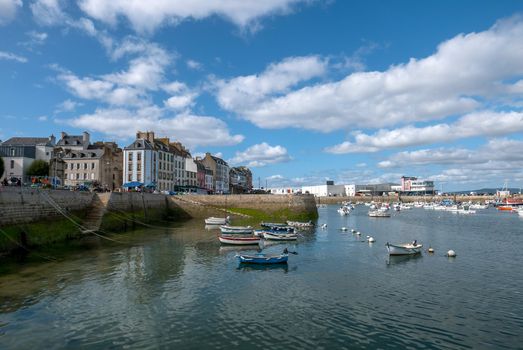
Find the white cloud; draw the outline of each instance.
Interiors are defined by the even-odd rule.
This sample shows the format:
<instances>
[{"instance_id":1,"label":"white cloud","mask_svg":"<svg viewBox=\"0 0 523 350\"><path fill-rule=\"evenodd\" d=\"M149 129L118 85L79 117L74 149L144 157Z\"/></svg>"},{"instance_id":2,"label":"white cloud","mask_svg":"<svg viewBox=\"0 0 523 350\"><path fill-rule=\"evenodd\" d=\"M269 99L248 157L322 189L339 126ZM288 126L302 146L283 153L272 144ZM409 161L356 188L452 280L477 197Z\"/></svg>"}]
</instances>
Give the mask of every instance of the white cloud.
<instances>
[{"instance_id":1,"label":"white cloud","mask_svg":"<svg viewBox=\"0 0 523 350\"><path fill-rule=\"evenodd\" d=\"M251 107L258 104L268 95L282 93L286 92L291 87L301 82L309 80L316 77L322 76L326 71L327 65L327 61L317 56L306 56L304 57L293 57L287 58L280 62L271 64L264 72L259 75L254 75L238 77L227 81L217 81L218 92L217 97L219 104L225 109L238 111L247 110Z\"/></svg>"},{"instance_id":2,"label":"white cloud","mask_svg":"<svg viewBox=\"0 0 523 350\"><path fill-rule=\"evenodd\" d=\"M37 119L40 121L47 121L48 119L48 117L44 115L43 116L39 116Z\"/></svg>"},{"instance_id":3,"label":"white cloud","mask_svg":"<svg viewBox=\"0 0 523 350\"><path fill-rule=\"evenodd\" d=\"M339 81L313 84L288 92L275 89L264 90L256 76L238 77L218 87L217 99L222 107L237 114L262 128L276 128L293 127L328 132L344 128L365 127L376 128L430 121L471 112L477 108L489 106L502 98L505 104L515 103L518 96L507 95L512 88L520 87L512 82L523 74L523 21L521 17L515 17L497 23L488 30L479 33L461 34L440 44L433 55L420 59L412 59L407 63L393 66L385 71L361 72L352 73ZM279 76L274 76L267 85L274 86ZM255 82L246 85L251 88L243 88L243 80ZM292 84L283 84L286 88Z\"/></svg>"},{"instance_id":4,"label":"white cloud","mask_svg":"<svg viewBox=\"0 0 523 350\"><path fill-rule=\"evenodd\" d=\"M170 108L176 110L181 110L190 107L194 105L194 100L197 96L197 94L193 93L188 93L184 95L181 95L173 96L164 101L165 105Z\"/></svg>"},{"instance_id":5,"label":"white cloud","mask_svg":"<svg viewBox=\"0 0 523 350\"><path fill-rule=\"evenodd\" d=\"M289 161L291 159L287 152L286 148L279 146L271 146L264 142L263 143L254 145L248 148L242 152L236 152L236 156L228 161L232 164L243 164L247 163L247 166L252 167L261 167L270 164L285 162Z\"/></svg>"},{"instance_id":6,"label":"white cloud","mask_svg":"<svg viewBox=\"0 0 523 350\"><path fill-rule=\"evenodd\" d=\"M267 0L263 1L253 0L225 0L219 1L197 0L188 1L176 0L160 0L140 1L114 0L110 1L102 0L80 0L79 5L82 10L91 17L115 26L120 17L125 17L137 32L151 32L163 24L175 24L188 19L198 20L215 15L222 17L241 27L256 26L256 20L264 16L289 13L294 5L310 1L304 0Z\"/></svg>"},{"instance_id":7,"label":"white cloud","mask_svg":"<svg viewBox=\"0 0 523 350\"><path fill-rule=\"evenodd\" d=\"M82 105L82 103L81 103L68 99L57 105L55 110L54 113L70 112L75 110L77 107Z\"/></svg>"},{"instance_id":8,"label":"white cloud","mask_svg":"<svg viewBox=\"0 0 523 350\"><path fill-rule=\"evenodd\" d=\"M63 11L62 6L64 1L58 0L37 0L30 5L30 7L35 21L42 25L55 25L64 23L67 19L67 15Z\"/></svg>"},{"instance_id":9,"label":"white cloud","mask_svg":"<svg viewBox=\"0 0 523 350\"><path fill-rule=\"evenodd\" d=\"M187 67L188 67L193 70L198 70L202 69L202 64L194 60L189 59L189 60L186 61Z\"/></svg>"},{"instance_id":10,"label":"white cloud","mask_svg":"<svg viewBox=\"0 0 523 350\"><path fill-rule=\"evenodd\" d=\"M21 0L0 0L0 26L5 25L9 23L13 20L16 15L18 8L23 6L23 4Z\"/></svg>"},{"instance_id":11,"label":"white cloud","mask_svg":"<svg viewBox=\"0 0 523 350\"><path fill-rule=\"evenodd\" d=\"M4 59L5 60L11 60L16 61L21 63L25 63L28 61L27 58L21 56L8 52L0 51L0 60Z\"/></svg>"},{"instance_id":12,"label":"white cloud","mask_svg":"<svg viewBox=\"0 0 523 350\"><path fill-rule=\"evenodd\" d=\"M434 165L454 165L458 164L467 165L467 169L472 165L489 164L496 167L498 163L509 164L515 166L516 162L521 162L523 166L523 141L501 138L489 140L486 144L476 150L459 148L449 148L425 149L408 152L400 152L379 163L378 166L382 168L407 167Z\"/></svg>"},{"instance_id":13,"label":"white cloud","mask_svg":"<svg viewBox=\"0 0 523 350\"><path fill-rule=\"evenodd\" d=\"M85 114L73 119L68 119L59 121L78 128L87 129L122 138L128 138L135 134L136 130L154 130L159 134L168 136L179 140L188 147L207 146L225 146L238 144L245 138L241 135L231 135L226 124L218 118L207 116L199 116L188 114L180 114L173 116L166 116L163 110L154 106L132 110L120 108L112 109L97 109L93 114Z\"/></svg>"},{"instance_id":14,"label":"white cloud","mask_svg":"<svg viewBox=\"0 0 523 350\"><path fill-rule=\"evenodd\" d=\"M446 142L464 138L480 136L498 136L521 132L523 132L523 112L506 112L482 111L468 114L460 118L456 122L449 124L444 123L423 127L408 126L392 130L382 129L371 135L365 134L361 132L354 132L354 142L346 141L342 143L326 149L326 152L338 154L347 153L376 152L386 149L430 144L440 142Z\"/></svg>"}]
</instances>

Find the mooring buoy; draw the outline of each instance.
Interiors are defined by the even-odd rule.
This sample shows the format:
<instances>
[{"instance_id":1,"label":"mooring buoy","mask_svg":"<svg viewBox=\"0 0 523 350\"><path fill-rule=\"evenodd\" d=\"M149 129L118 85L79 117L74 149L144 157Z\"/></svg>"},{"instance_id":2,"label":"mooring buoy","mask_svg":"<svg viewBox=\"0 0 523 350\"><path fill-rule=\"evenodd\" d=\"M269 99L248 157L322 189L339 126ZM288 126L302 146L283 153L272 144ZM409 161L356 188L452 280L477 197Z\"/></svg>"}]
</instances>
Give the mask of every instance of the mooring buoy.
<instances>
[{"instance_id":1,"label":"mooring buoy","mask_svg":"<svg viewBox=\"0 0 523 350\"><path fill-rule=\"evenodd\" d=\"M450 257L456 257L456 252L454 250L450 250L447 252L447 256Z\"/></svg>"}]
</instances>

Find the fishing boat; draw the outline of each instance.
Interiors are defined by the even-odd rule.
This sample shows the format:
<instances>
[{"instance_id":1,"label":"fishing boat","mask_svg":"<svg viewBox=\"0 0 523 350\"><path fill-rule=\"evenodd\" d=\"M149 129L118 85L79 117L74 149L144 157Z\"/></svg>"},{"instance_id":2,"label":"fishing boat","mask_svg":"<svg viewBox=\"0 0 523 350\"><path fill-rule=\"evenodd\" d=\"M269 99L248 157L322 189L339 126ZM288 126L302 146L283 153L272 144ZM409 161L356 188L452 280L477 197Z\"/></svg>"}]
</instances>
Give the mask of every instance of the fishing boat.
<instances>
[{"instance_id":1,"label":"fishing boat","mask_svg":"<svg viewBox=\"0 0 523 350\"><path fill-rule=\"evenodd\" d=\"M227 218L211 217L205 219L205 224L208 225L226 225L229 221L229 216L225 217Z\"/></svg>"},{"instance_id":2,"label":"fishing boat","mask_svg":"<svg viewBox=\"0 0 523 350\"><path fill-rule=\"evenodd\" d=\"M250 226L237 226L224 225L220 226L220 229L223 234L253 234L254 229Z\"/></svg>"},{"instance_id":3,"label":"fishing boat","mask_svg":"<svg viewBox=\"0 0 523 350\"><path fill-rule=\"evenodd\" d=\"M240 263L257 264L283 264L287 263L288 259L288 254L270 255L263 253L257 253L252 255L246 254L238 254L236 255Z\"/></svg>"},{"instance_id":4,"label":"fishing boat","mask_svg":"<svg viewBox=\"0 0 523 350\"><path fill-rule=\"evenodd\" d=\"M314 227L314 223L312 223L312 221L305 222L293 221L287 221L287 225L294 227L303 228L310 228Z\"/></svg>"},{"instance_id":5,"label":"fishing boat","mask_svg":"<svg viewBox=\"0 0 523 350\"><path fill-rule=\"evenodd\" d=\"M371 210L368 212L368 216L371 217L391 217L391 214L389 210L385 208L381 208L379 209Z\"/></svg>"},{"instance_id":6,"label":"fishing boat","mask_svg":"<svg viewBox=\"0 0 523 350\"><path fill-rule=\"evenodd\" d=\"M414 242L394 245L387 242L386 245L389 255L411 255L421 253L422 244L418 244L415 240Z\"/></svg>"},{"instance_id":7,"label":"fishing boat","mask_svg":"<svg viewBox=\"0 0 523 350\"><path fill-rule=\"evenodd\" d=\"M298 236L297 234L293 233L279 233L266 231L264 232L263 233L263 238L267 240L282 241L290 241L297 240Z\"/></svg>"},{"instance_id":8,"label":"fishing boat","mask_svg":"<svg viewBox=\"0 0 523 350\"><path fill-rule=\"evenodd\" d=\"M277 227L285 228L289 226L285 223L275 223L265 222L261 222L260 225L261 226L263 227L272 229L273 228L279 228Z\"/></svg>"},{"instance_id":9,"label":"fishing boat","mask_svg":"<svg viewBox=\"0 0 523 350\"><path fill-rule=\"evenodd\" d=\"M345 216L350 214L351 210L349 207L344 206L342 207L341 207L337 210L340 215Z\"/></svg>"},{"instance_id":10,"label":"fishing boat","mask_svg":"<svg viewBox=\"0 0 523 350\"><path fill-rule=\"evenodd\" d=\"M231 235L223 234L219 236L219 240L222 244L239 245L255 245L259 244L261 238L253 235L241 235L235 234Z\"/></svg>"}]
</instances>

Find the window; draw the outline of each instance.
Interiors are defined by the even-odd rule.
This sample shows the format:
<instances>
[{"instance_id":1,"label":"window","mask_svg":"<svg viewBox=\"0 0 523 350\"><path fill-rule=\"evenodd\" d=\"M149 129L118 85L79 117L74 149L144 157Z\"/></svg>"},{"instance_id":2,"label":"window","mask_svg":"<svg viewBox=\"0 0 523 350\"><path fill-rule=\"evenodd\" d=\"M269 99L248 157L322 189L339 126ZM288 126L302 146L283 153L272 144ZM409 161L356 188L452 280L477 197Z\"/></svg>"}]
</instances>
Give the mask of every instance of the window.
<instances>
[{"instance_id":1,"label":"window","mask_svg":"<svg viewBox=\"0 0 523 350\"><path fill-rule=\"evenodd\" d=\"M92 171L95 167L95 163L93 163L95 162L91 163L91 169Z\"/></svg>"},{"instance_id":2,"label":"window","mask_svg":"<svg viewBox=\"0 0 523 350\"><path fill-rule=\"evenodd\" d=\"M132 180L132 174L129 173L128 176L128 182L131 182ZM113 176L114 178L114 173Z\"/></svg>"},{"instance_id":3,"label":"window","mask_svg":"<svg viewBox=\"0 0 523 350\"><path fill-rule=\"evenodd\" d=\"M70 168L72 171L74 167L74 163L70 163Z\"/></svg>"},{"instance_id":4,"label":"window","mask_svg":"<svg viewBox=\"0 0 523 350\"><path fill-rule=\"evenodd\" d=\"M11 153L11 156L15 156L15 149L13 148L10 149Z\"/></svg>"},{"instance_id":5,"label":"window","mask_svg":"<svg viewBox=\"0 0 523 350\"><path fill-rule=\"evenodd\" d=\"M137 161L140 162L141 161L141 157L142 153L141 152L137 152Z\"/></svg>"},{"instance_id":6,"label":"window","mask_svg":"<svg viewBox=\"0 0 523 350\"><path fill-rule=\"evenodd\" d=\"M86 163L83 164L83 169L86 170L87 170L88 166L88 164Z\"/></svg>"},{"instance_id":7,"label":"window","mask_svg":"<svg viewBox=\"0 0 523 350\"><path fill-rule=\"evenodd\" d=\"M87 173L83 173L83 178L84 180L88 179Z\"/></svg>"},{"instance_id":8,"label":"window","mask_svg":"<svg viewBox=\"0 0 523 350\"><path fill-rule=\"evenodd\" d=\"M80 177L80 174L78 173L76 173L76 179L77 181Z\"/></svg>"},{"instance_id":9,"label":"window","mask_svg":"<svg viewBox=\"0 0 523 350\"><path fill-rule=\"evenodd\" d=\"M80 163L76 163L76 169L79 170L80 168Z\"/></svg>"},{"instance_id":10,"label":"window","mask_svg":"<svg viewBox=\"0 0 523 350\"><path fill-rule=\"evenodd\" d=\"M91 180L94 180L95 178L95 174L93 173L91 173Z\"/></svg>"},{"instance_id":11,"label":"window","mask_svg":"<svg viewBox=\"0 0 523 350\"><path fill-rule=\"evenodd\" d=\"M14 167L14 160L11 160L10 163L10 168L13 169Z\"/></svg>"},{"instance_id":12,"label":"window","mask_svg":"<svg viewBox=\"0 0 523 350\"><path fill-rule=\"evenodd\" d=\"M133 152L129 152L128 155L128 161L131 162L132 162L133 154Z\"/></svg>"},{"instance_id":13,"label":"window","mask_svg":"<svg viewBox=\"0 0 523 350\"><path fill-rule=\"evenodd\" d=\"M70 179L73 180L74 180L74 175L72 172L70 175Z\"/></svg>"}]
</instances>

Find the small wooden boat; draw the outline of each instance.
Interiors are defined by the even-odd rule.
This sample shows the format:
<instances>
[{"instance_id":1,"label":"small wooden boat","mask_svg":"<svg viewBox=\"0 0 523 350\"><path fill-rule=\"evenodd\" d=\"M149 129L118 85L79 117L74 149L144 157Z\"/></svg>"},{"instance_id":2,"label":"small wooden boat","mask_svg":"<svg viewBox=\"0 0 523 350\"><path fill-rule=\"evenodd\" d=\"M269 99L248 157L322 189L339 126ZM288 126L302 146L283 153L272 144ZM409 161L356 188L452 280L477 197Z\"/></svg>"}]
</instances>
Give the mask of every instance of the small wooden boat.
<instances>
[{"instance_id":1,"label":"small wooden boat","mask_svg":"<svg viewBox=\"0 0 523 350\"><path fill-rule=\"evenodd\" d=\"M272 255L268 255L264 253L258 253L253 255L243 254L237 254L238 259L241 263L258 264L283 264L287 263L288 259L288 254Z\"/></svg>"},{"instance_id":2,"label":"small wooden boat","mask_svg":"<svg viewBox=\"0 0 523 350\"><path fill-rule=\"evenodd\" d=\"M249 235L244 236L244 235L233 234L231 235L225 235L223 234L219 236L219 240L222 244L241 245L256 245L260 243L261 238L253 235L249 236Z\"/></svg>"},{"instance_id":3,"label":"small wooden boat","mask_svg":"<svg viewBox=\"0 0 523 350\"><path fill-rule=\"evenodd\" d=\"M312 223L312 221L305 222L293 221L287 221L287 225L294 227L303 228L310 228L314 227L314 223Z\"/></svg>"},{"instance_id":4,"label":"small wooden boat","mask_svg":"<svg viewBox=\"0 0 523 350\"><path fill-rule=\"evenodd\" d=\"M284 241L290 241L297 240L298 236L297 234L293 233L279 233L266 231L264 232L263 233L263 238L267 240Z\"/></svg>"},{"instance_id":5,"label":"small wooden boat","mask_svg":"<svg viewBox=\"0 0 523 350\"><path fill-rule=\"evenodd\" d=\"M222 233L227 234L253 234L254 229L250 226L236 226L224 225L219 227Z\"/></svg>"},{"instance_id":6,"label":"small wooden boat","mask_svg":"<svg viewBox=\"0 0 523 350\"><path fill-rule=\"evenodd\" d=\"M278 227L285 228L289 226L285 223L274 223L266 222L262 222L261 221L260 226L267 228L273 228Z\"/></svg>"},{"instance_id":7,"label":"small wooden boat","mask_svg":"<svg viewBox=\"0 0 523 350\"><path fill-rule=\"evenodd\" d=\"M387 242L386 245L389 255L411 255L421 253L422 244L419 244L414 241L415 242L394 245Z\"/></svg>"},{"instance_id":8,"label":"small wooden boat","mask_svg":"<svg viewBox=\"0 0 523 350\"><path fill-rule=\"evenodd\" d=\"M224 218L214 217L210 217L205 219L205 224L208 225L226 225L229 221L229 217Z\"/></svg>"},{"instance_id":9,"label":"small wooden boat","mask_svg":"<svg viewBox=\"0 0 523 350\"><path fill-rule=\"evenodd\" d=\"M391 214L389 210L375 209L377 210L371 210L368 212L368 216L371 217L391 217Z\"/></svg>"}]
</instances>

